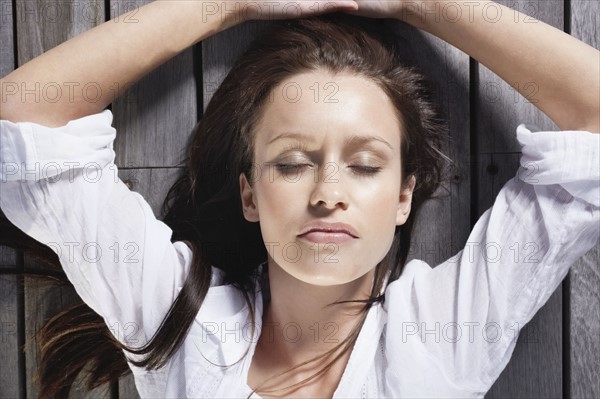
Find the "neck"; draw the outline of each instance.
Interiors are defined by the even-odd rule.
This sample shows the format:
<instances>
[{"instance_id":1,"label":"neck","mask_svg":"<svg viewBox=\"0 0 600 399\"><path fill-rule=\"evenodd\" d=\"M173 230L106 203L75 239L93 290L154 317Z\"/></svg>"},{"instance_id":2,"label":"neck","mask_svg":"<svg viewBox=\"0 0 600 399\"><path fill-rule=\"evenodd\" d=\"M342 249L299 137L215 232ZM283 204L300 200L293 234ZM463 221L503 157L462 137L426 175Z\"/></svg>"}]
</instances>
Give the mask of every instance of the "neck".
<instances>
[{"instance_id":1,"label":"neck","mask_svg":"<svg viewBox=\"0 0 600 399\"><path fill-rule=\"evenodd\" d=\"M332 286L315 286L297 279L286 272L270 258L268 268L271 300L266 304L261 337L261 341L281 357L282 362L294 364L310 359L331 349L346 339L360 320L364 303L345 303L326 306L337 301L368 299L373 283L374 270L349 283Z\"/></svg>"},{"instance_id":2,"label":"neck","mask_svg":"<svg viewBox=\"0 0 600 399\"><path fill-rule=\"evenodd\" d=\"M270 388L279 392L283 389L282 397L333 397L351 353L350 349L341 355L341 348L315 361L311 361L316 357L327 353L347 340L353 328L358 327L361 317L362 303L348 303L326 306L336 301L367 299L370 294L374 270L354 281L346 284L325 287L308 284L288 274L269 257L268 274L271 299L264 306L263 324L250 369L248 384L256 389L260 387L262 397L268 398L279 396L265 396ZM308 378L313 378L324 365L328 365L324 373L307 383L302 381ZM291 388L287 390L282 387L301 384L300 388ZM283 373L293 367L298 367L290 372Z\"/></svg>"}]
</instances>

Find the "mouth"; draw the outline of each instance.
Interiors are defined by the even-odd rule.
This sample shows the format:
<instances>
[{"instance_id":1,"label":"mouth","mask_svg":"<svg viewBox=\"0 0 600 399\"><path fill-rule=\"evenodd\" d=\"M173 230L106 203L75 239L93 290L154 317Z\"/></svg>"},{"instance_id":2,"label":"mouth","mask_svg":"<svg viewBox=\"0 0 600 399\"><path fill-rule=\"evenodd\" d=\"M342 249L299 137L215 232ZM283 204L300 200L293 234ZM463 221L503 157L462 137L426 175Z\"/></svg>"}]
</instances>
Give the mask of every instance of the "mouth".
<instances>
[{"instance_id":1,"label":"mouth","mask_svg":"<svg viewBox=\"0 0 600 399\"><path fill-rule=\"evenodd\" d=\"M340 222L320 220L314 220L304 225L298 237L304 240L314 243L327 244L327 243L340 244L359 238L357 232L354 227L348 224Z\"/></svg>"},{"instance_id":2,"label":"mouth","mask_svg":"<svg viewBox=\"0 0 600 399\"><path fill-rule=\"evenodd\" d=\"M343 231L334 231L314 230L310 231L300 235L297 237L304 239L313 243L326 244L332 243L333 244L339 244L347 242L353 240L357 238L347 232Z\"/></svg>"}]
</instances>

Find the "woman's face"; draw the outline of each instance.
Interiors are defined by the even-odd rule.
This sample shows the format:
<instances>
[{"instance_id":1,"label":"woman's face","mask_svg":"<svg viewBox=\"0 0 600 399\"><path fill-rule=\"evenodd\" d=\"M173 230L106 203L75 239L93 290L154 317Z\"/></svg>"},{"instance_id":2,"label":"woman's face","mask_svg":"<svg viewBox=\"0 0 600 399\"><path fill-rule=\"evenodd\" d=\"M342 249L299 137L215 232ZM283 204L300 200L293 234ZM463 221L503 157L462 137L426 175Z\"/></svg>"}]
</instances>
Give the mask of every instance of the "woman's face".
<instances>
[{"instance_id":1,"label":"woman's face","mask_svg":"<svg viewBox=\"0 0 600 399\"><path fill-rule=\"evenodd\" d=\"M245 175L239 175L245 219L259 223L271 265L273 261L287 273L309 284L327 286L348 283L373 270L391 248L395 226L405 223L410 211L410 203L415 180L401 191L400 123L387 96L373 81L345 73L334 76L323 70L296 75L278 84L263 110L263 116L255 128L255 175L251 185ZM312 223L342 223L348 226L312 225L314 231L303 235Z\"/></svg>"}]
</instances>

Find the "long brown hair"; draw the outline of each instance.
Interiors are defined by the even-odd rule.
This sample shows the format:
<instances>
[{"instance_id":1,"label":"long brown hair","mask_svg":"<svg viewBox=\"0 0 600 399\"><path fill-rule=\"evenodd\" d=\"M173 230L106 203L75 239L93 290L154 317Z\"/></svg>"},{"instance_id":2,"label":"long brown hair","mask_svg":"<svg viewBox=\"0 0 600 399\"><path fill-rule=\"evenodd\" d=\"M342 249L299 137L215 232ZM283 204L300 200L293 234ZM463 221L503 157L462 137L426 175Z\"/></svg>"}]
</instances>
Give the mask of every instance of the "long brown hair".
<instances>
[{"instance_id":1,"label":"long brown hair","mask_svg":"<svg viewBox=\"0 0 600 399\"><path fill-rule=\"evenodd\" d=\"M414 67L404 64L398 56L390 31L378 21L336 13L323 16L276 22L272 30L255 41L234 66L214 95L191 137L182 174L171 188L163 205L164 221L173 231L172 241L186 240L194 251L191 269L182 289L156 333L146 345L140 348L129 348L115 340L101 318L83 303L65 310L47 322L40 332L41 358L39 373L43 399L66 395L81 369L91 370L87 385L90 389L127 374L129 370L123 350L143 356L143 360L129 360L137 366L155 370L165 364L182 344L209 289L212 265L224 271L226 283L234 285L244 294L253 318L252 294L259 265L268 258L258 224L247 222L242 213L238 179L240 172L252 177L254 147L253 132L263 106L278 83L298 73L320 69L334 73L349 72L373 81L389 96L404 127L401 139L402 177L416 176L410 216L404 225L396 227L393 243L387 255L376 267L371 297L363 303L361 320L349 337L335 348L342 351L307 381L325 372L337 358L352 348L370 305L384 301L383 286L399 277L407 260L413 226L421 205L430 198L445 178L444 171L448 159L440 150L447 131L430 99L427 83ZM52 271L55 278L67 281L56 256L23 235L7 244L37 254ZM96 347L95 351L77 351L83 348Z\"/></svg>"}]
</instances>

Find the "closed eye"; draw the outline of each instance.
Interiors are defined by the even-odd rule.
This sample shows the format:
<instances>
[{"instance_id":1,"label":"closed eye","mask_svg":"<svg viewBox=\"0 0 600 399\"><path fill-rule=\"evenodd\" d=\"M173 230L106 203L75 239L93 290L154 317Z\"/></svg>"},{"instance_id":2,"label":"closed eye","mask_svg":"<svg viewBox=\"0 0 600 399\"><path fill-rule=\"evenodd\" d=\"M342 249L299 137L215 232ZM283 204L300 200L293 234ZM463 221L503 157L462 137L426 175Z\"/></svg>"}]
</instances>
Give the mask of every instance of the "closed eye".
<instances>
[{"instance_id":1,"label":"closed eye","mask_svg":"<svg viewBox=\"0 0 600 399\"><path fill-rule=\"evenodd\" d=\"M381 169L381 167L360 166L350 166L356 173L368 175L372 175L378 173Z\"/></svg>"},{"instance_id":2,"label":"closed eye","mask_svg":"<svg viewBox=\"0 0 600 399\"><path fill-rule=\"evenodd\" d=\"M312 167L312 164L289 164L277 163L275 165L278 170L283 173L297 173L305 167ZM379 167L363 166L357 165L349 166L356 174L368 176L369 175L373 175L379 172L383 168Z\"/></svg>"},{"instance_id":3,"label":"closed eye","mask_svg":"<svg viewBox=\"0 0 600 399\"><path fill-rule=\"evenodd\" d=\"M292 172L296 172L302 168L306 166L313 166L309 164L286 164L278 163L275 165L280 172L285 173Z\"/></svg>"}]
</instances>

